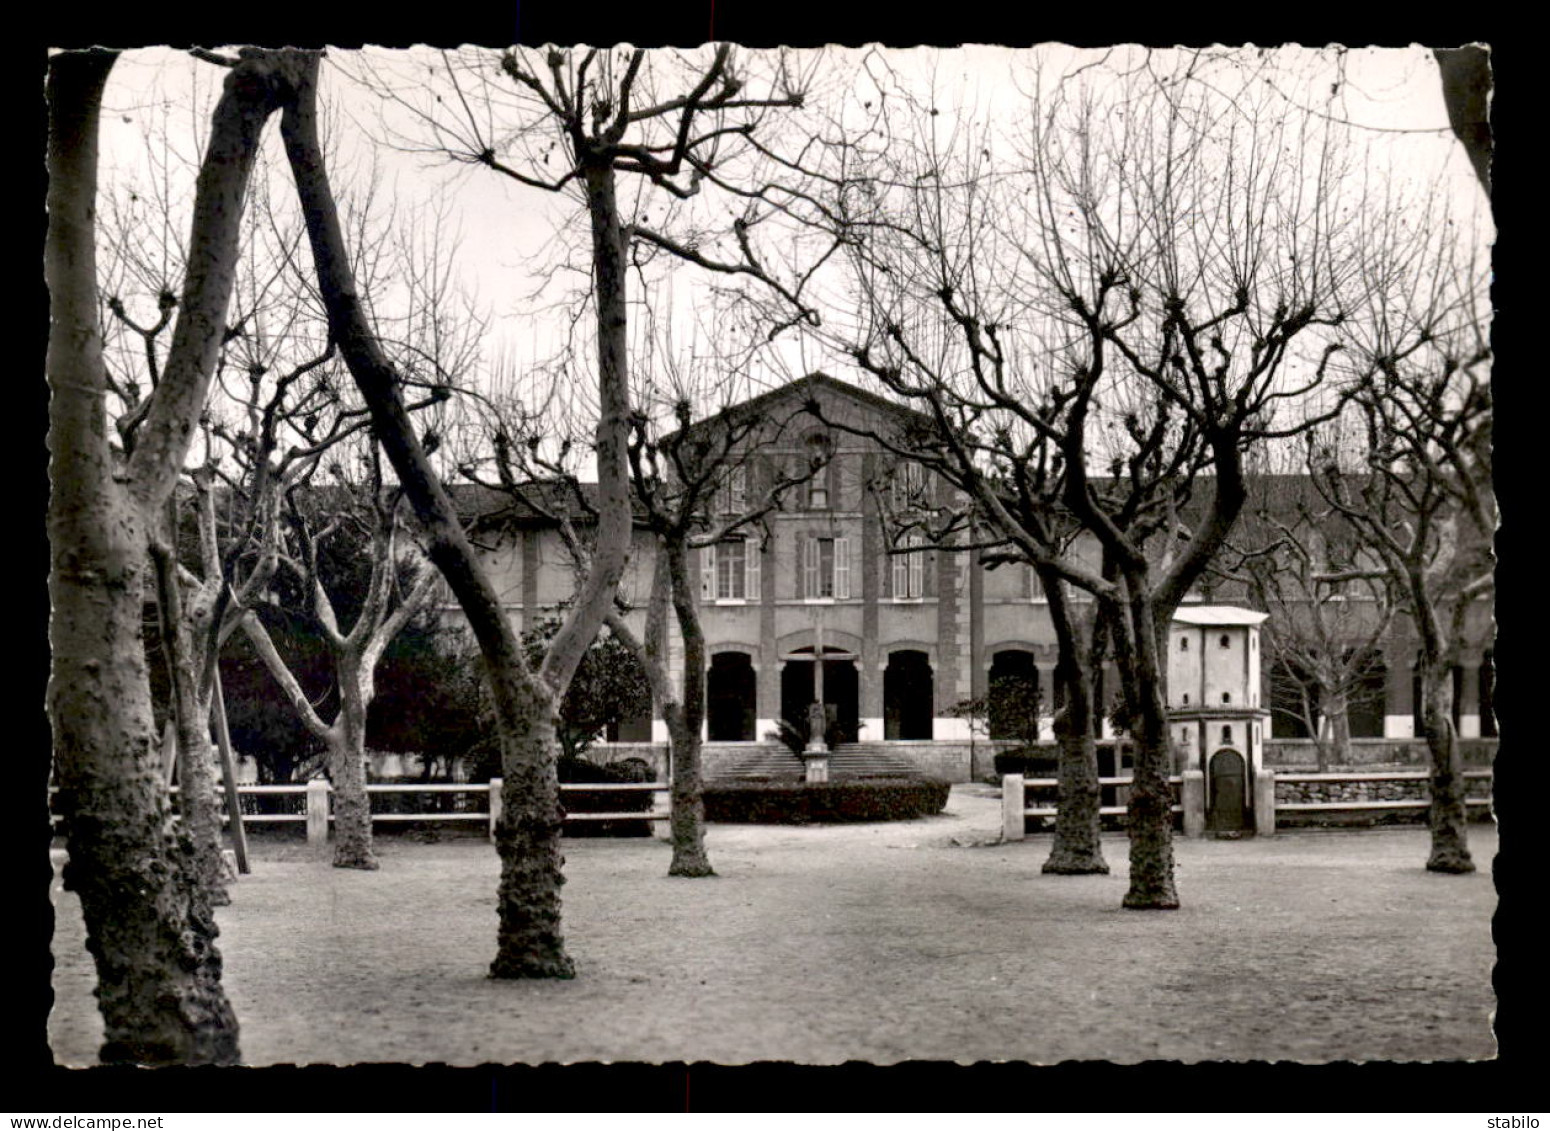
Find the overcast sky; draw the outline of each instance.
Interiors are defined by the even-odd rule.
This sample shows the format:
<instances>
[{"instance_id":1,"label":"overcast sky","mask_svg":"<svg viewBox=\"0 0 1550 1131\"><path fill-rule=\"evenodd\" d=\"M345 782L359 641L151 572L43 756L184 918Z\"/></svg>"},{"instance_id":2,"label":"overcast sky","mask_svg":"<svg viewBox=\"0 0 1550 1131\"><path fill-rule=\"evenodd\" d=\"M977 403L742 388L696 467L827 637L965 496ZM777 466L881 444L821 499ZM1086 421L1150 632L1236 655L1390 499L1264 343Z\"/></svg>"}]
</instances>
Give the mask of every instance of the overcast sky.
<instances>
[{"instance_id":1,"label":"overcast sky","mask_svg":"<svg viewBox=\"0 0 1550 1131\"><path fill-rule=\"evenodd\" d=\"M462 238L455 269L492 316L486 359L502 353L522 363L548 355L563 320L553 312L539 314L554 284L546 292L534 265L555 262L555 234L570 220L568 238L584 249L587 236L576 200L526 188L478 167L451 165L386 145L380 102L348 77L364 60L356 53L341 53L325 64L323 94L342 121L340 163L362 168L374 152L384 183L405 216L428 202L440 202ZM1339 83L1337 94L1316 108L1352 124L1369 158L1452 197L1457 215L1486 215L1485 201L1461 146L1449 131L1436 68L1428 49L1353 48L1341 55L1278 48L1267 73L1285 95L1289 114L1299 110L1304 92ZM102 192L129 178L146 178L147 141L165 129L177 151L191 158L196 152L224 72L177 52L149 49L127 52L115 68L104 101ZM1023 98L1011 76L1029 62L1029 53L994 47L884 52L888 62L902 74L935 79L934 99L951 118L993 123L1015 113ZM1103 58L1102 51L1047 47L1034 52L1053 71L1066 72ZM381 53L375 66L408 73L434 60L420 53ZM676 284L675 303L688 311L700 306L692 285ZM787 358L789 370L813 365L806 349ZM1237 52L1245 65L1259 61L1253 48ZM191 184L191 165L171 170ZM398 118L397 126L412 133L414 125Z\"/></svg>"}]
</instances>

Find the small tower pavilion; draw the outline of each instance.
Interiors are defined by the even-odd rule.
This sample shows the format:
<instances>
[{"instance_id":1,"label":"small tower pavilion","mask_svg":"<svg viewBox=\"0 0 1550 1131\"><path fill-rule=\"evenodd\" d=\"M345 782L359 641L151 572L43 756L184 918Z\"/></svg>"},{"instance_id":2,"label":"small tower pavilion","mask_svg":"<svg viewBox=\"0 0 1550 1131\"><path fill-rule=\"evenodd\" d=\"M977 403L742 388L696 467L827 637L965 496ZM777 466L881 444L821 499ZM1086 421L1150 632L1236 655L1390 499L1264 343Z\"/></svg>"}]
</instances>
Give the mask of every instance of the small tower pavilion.
<instances>
[{"instance_id":1,"label":"small tower pavilion","mask_svg":"<svg viewBox=\"0 0 1550 1131\"><path fill-rule=\"evenodd\" d=\"M1201 770L1205 780L1206 828L1220 833L1252 828L1254 778L1262 771L1264 743L1268 735L1269 710L1261 705L1260 626L1268 614L1234 606L1181 606L1174 615L1168 638L1168 686L1170 727L1176 753L1176 770Z\"/></svg>"}]
</instances>

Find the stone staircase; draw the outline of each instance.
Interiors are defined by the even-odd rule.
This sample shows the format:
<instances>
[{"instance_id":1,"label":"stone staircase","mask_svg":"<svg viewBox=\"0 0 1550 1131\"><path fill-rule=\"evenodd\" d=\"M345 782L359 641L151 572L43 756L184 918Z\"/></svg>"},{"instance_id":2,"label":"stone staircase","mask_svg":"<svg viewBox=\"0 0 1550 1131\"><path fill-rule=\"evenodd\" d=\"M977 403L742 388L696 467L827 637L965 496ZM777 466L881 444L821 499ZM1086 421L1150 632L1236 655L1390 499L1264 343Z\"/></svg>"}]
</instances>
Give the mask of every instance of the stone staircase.
<instances>
[{"instance_id":1,"label":"stone staircase","mask_svg":"<svg viewBox=\"0 0 1550 1131\"><path fill-rule=\"evenodd\" d=\"M912 760L891 751L883 742L838 744L830 754L829 773L831 778L857 778L898 777L917 778L923 775Z\"/></svg>"},{"instance_id":2,"label":"stone staircase","mask_svg":"<svg viewBox=\"0 0 1550 1131\"><path fill-rule=\"evenodd\" d=\"M920 772L911 760L892 752L882 743L839 744L829 755L829 776L831 780L867 778L920 777ZM802 759L781 744L765 743L750 751L737 763L710 776L713 781L784 780L801 781L806 771Z\"/></svg>"},{"instance_id":3,"label":"stone staircase","mask_svg":"<svg viewBox=\"0 0 1550 1131\"><path fill-rule=\"evenodd\" d=\"M804 763L784 745L777 743L764 743L749 752L734 765L707 776L710 781L781 780L801 781L804 777L805 771Z\"/></svg>"}]
</instances>

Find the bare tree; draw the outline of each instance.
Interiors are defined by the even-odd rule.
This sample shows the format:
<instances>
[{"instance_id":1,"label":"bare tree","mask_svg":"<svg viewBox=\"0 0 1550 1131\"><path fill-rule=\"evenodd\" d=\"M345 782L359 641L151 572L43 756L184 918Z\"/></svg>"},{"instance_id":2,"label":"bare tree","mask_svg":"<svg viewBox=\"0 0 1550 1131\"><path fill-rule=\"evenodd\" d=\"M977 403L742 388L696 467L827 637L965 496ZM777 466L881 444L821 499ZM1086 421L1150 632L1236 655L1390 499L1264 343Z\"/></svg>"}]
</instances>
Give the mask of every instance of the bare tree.
<instances>
[{"instance_id":1,"label":"bare tree","mask_svg":"<svg viewBox=\"0 0 1550 1131\"><path fill-rule=\"evenodd\" d=\"M323 720L256 615L250 610L241 622L246 635L305 726L327 745L329 771L336 792L333 866L371 870L379 866L372 847L370 805L365 790L366 714L374 696L374 672L385 648L420 609L435 587L436 573L424 568L406 591L399 591L405 561L398 549L401 532L400 492L382 486L379 474L362 487L316 487L302 500L295 489L288 493L288 519L295 546L282 558L310 595L311 613L321 631L334 667L338 709L332 721ZM363 601L352 626L343 625L318 567L318 545L348 524L358 525L370 544L370 574ZM342 492L347 498L329 498Z\"/></svg>"},{"instance_id":2,"label":"bare tree","mask_svg":"<svg viewBox=\"0 0 1550 1131\"><path fill-rule=\"evenodd\" d=\"M49 700L61 805L70 837L66 881L80 895L105 1027L104 1061L225 1063L237 1060L237 1022L220 984L220 961L209 894L191 865L192 843L172 822L155 744L141 618L151 541L180 473L215 366L236 265L240 217L261 129L278 104L280 85L267 57L249 52L233 68L214 114L196 191L185 281L167 360L130 454L118 452L109 444L94 245L98 109L115 54L89 51L55 56L49 72L49 224L45 264L52 303L47 375L50 383L52 671Z\"/></svg>"},{"instance_id":3,"label":"bare tree","mask_svg":"<svg viewBox=\"0 0 1550 1131\"><path fill-rule=\"evenodd\" d=\"M1271 709L1294 718L1314 741L1319 772L1350 761L1351 709L1382 701L1383 689L1370 686L1398 609L1393 579L1385 572L1351 577L1361 555L1357 533L1335 507L1322 499L1304 473L1256 476L1251 486L1251 508L1212 571L1241 585L1256 606L1272 614L1260 633L1272 684Z\"/></svg>"},{"instance_id":4,"label":"bare tree","mask_svg":"<svg viewBox=\"0 0 1550 1131\"><path fill-rule=\"evenodd\" d=\"M1218 552L1245 502L1243 452L1262 440L1308 425L1307 399L1323 384L1344 315L1340 296L1358 258L1348 203L1335 191L1342 172L1338 139L1315 119L1288 120L1281 105L1258 101L1249 83L1232 99L1193 77L1191 55L1130 52L1061 74L1032 73L1011 169L993 163L999 138L957 135L921 108L910 131L892 131L868 178L857 176L836 194L862 317L846 347L858 366L893 393L920 404L935 422L933 454L973 506L963 511L965 541L1033 565L1096 596L1105 609L1109 643L1121 673L1136 755L1129 816L1131 866L1126 908L1174 908L1164 638L1175 609ZM1074 554L1055 533L1058 510L1102 550L1098 567ZM1159 528L1170 534L1161 558L1147 549ZM1184 500L1207 491L1184 524Z\"/></svg>"},{"instance_id":5,"label":"bare tree","mask_svg":"<svg viewBox=\"0 0 1550 1131\"><path fill-rule=\"evenodd\" d=\"M502 858L501 923L492 974L499 977L571 977L575 971L560 938L560 811L554 753L554 709L581 657L610 611L628 556L632 525L626 457L630 422L626 284L629 247L648 243L712 271L767 278L752 251L746 216L737 227L738 260L718 261L641 223L625 224L618 200L619 174L635 174L670 196L688 200L715 163L719 145L739 132L715 121L718 116L793 104L796 95L747 96L724 46L706 63L683 59L661 83L683 83L682 90L658 97L644 52L507 52L495 64L529 106L516 135L521 146L546 135L546 147L529 150L527 171L502 162L478 112L468 113L473 147L453 145L453 151L534 188L579 190L590 220L599 414L593 440L598 476L596 545L585 582L537 672L530 670L431 466L403 411L395 373L372 335L347 267L346 253L317 141L315 119L316 57L297 54L296 103L287 111L285 134L334 335L373 413L376 430L426 533L429 551L462 605L484 654L502 733L505 792L497 839ZM541 171L558 147L564 155L554 176Z\"/></svg>"},{"instance_id":6,"label":"bare tree","mask_svg":"<svg viewBox=\"0 0 1550 1131\"><path fill-rule=\"evenodd\" d=\"M675 365L670 342L659 366L657 398L666 403L674 427L667 431L645 411L636 414L629 451L632 481L646 527L655 535L656 553L643 640L635 638L620 615L609 618L613 631L636 649L647 669L669 733L672 756L671 825L673 852L669 875L702 876L714 874L704 847L703 776L700 757L708 656L699 609L702 589L719 583L713 576L694 586L690 554L715 547L731 568L743 571L728 584L746 585L748 555L763 555L772 537L765 518L779 507L786 492L809 479L825 463L821 457L794 473L768 467L756 457L760 447L780 437L786 422L770 420L756 410L731 405L738 383L718 371L710 382L706 369ZM671 606L683 649L680 684L675 689L669 676L667 607ZM724 408L705 419L694 421L694 405L704 401L713 384L719 385Z\"/></svg>"},{"instance_id":7,"label":"bare tree","mask_svg":"<svg viewBox=\"0 0 1550 1131\"><path fill-rule=\"evenodd\" d=\"M1382 566L1365 563L1323 575L1326 583L1374 578L1395 586L1418 634L1422 724L1431 754L1430 853L1426 868L1440 873L1474 871L1467 844L1463 770L1453 718L1452 671L1474 631L1473 612L1487 608L1494 589L1495 500L1491 485L1492 401L1485 273L1466 234L1449 222L1421 223L1422 230L1436 234L1419 248L1393 217L1379 217L1383 239L1363 274L1365 306L1360 336L1352 353L1356 398L1343 426L1309 445L1309 463L1323 499L1358 530L1364 547Z\"/></svg>"}]
</instances>

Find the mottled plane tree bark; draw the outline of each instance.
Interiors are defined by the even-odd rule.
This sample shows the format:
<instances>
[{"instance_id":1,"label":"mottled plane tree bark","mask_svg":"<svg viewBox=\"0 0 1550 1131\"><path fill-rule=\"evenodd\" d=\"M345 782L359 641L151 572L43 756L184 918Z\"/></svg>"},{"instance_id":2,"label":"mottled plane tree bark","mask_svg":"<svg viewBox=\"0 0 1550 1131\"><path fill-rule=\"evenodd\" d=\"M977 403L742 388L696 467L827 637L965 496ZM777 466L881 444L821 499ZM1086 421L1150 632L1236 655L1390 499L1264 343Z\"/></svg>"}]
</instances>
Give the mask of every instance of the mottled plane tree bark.
<instances>
[{"instance_id":1,"label":"mottled plane tree bark","mask_svg":"<svg viewBox=\"0 0 1550 1131\"><path fill-rule=\"evenodd\" d=\"M231 71L214 114L197 185L186 278L165 368L130 454L115 450L108 435L94 245L98 115L103 89L115 56L102 51L56 55L49 71L49 225L44 257L51 316L47 369L50 391L51 680L49 697L60 805L70 839L66 883L80 895L105 1028L103 1060L149 1063L231 1063L238 1058L238 1024L220 983L221 963L209 893L200 882L188 833L173 825L155 741L141 621L149 574L149 547L183 465L221 343L237 258L238 228L259 136L283 89L267 55L248 52Z\"/></svg>"}]
</instances>

